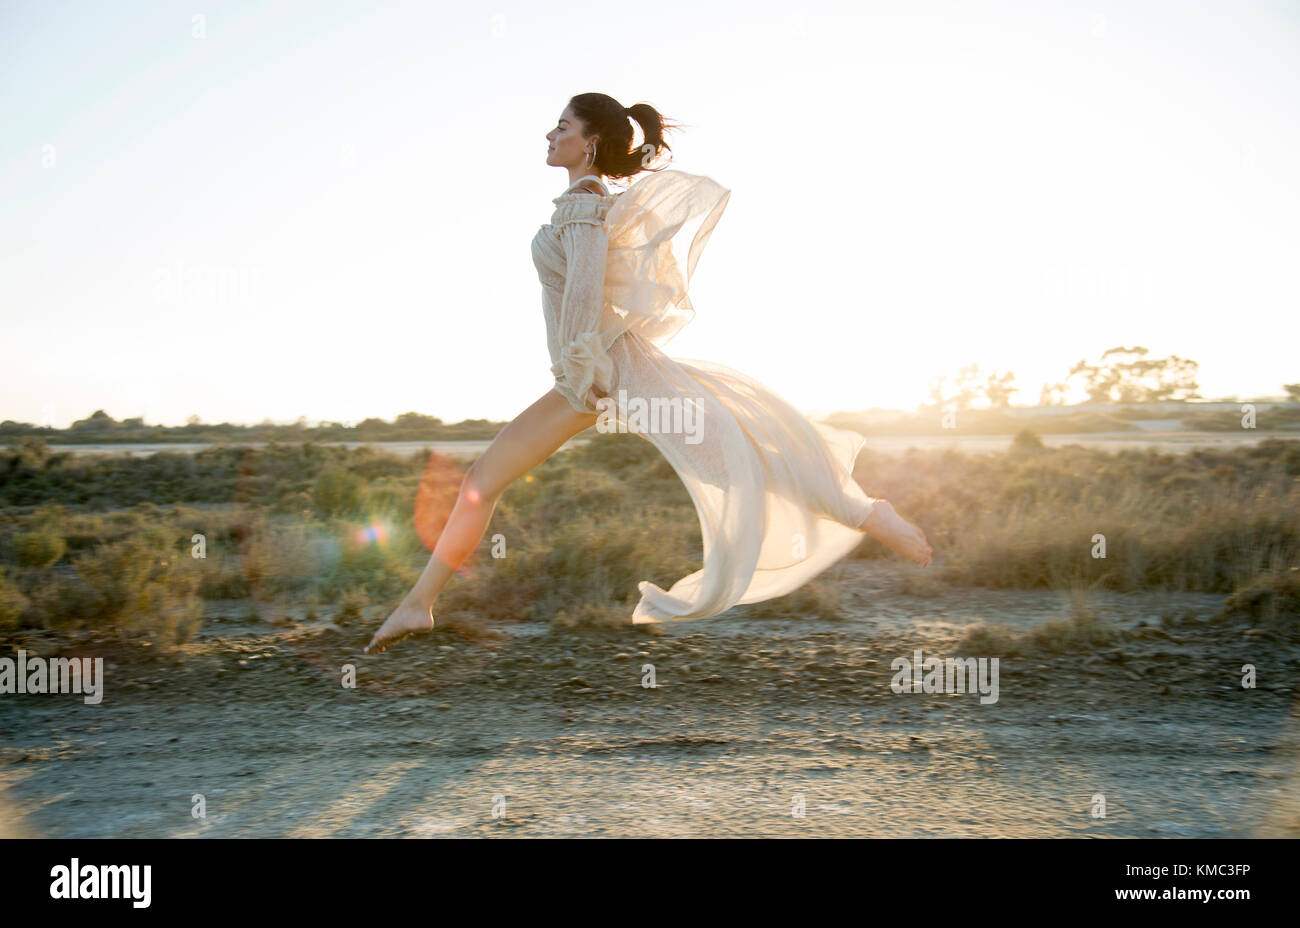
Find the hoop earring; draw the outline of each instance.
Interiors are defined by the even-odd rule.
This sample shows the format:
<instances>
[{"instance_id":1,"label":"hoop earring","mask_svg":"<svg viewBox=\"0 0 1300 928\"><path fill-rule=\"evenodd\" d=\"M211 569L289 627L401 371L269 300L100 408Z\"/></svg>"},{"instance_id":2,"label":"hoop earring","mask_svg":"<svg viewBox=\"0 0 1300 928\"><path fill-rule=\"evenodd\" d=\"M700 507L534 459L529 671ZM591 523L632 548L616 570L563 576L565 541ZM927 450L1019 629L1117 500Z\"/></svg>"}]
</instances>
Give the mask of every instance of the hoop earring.
<instances>
[{"instance_id":1,"label":"hoop earring","mask_svg":"<svg viewBox=\"0 0 1300 928\"><path fill-rule=\"evenodd\" d=\"M594 165L594 160L596 152L596 145L597 144L593 143L593 148L592 152L588 153L587 158L587 166L590 167Z\"/></svg>"}]
</instances>

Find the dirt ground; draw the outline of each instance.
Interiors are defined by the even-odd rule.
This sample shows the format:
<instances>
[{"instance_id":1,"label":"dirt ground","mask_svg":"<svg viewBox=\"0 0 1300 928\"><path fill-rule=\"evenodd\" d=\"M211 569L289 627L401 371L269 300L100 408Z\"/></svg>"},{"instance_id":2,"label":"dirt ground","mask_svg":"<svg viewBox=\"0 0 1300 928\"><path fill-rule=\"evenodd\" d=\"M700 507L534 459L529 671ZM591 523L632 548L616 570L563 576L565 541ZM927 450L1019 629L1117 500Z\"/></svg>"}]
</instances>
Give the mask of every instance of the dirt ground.
<instances>
[{"instance_id":1,"label":"dirt ground","mask_svg":"<svg viewBox=\"0 0 1300 928\"><path fill-rule=\"evenodd\" d=\"M826 574L843 584L846 619L725 619L619 629L519 626L479 635L443 628L372 658L359 653L382 615L342 628L328 621L267 623L249 615L248 603L212 609L201 635L174 657L137 644L62 649L68 656L106 655L106 695L99 706L73 695L0 695L0 833L44 837L573 836L1010 836L1201 837L1300 836L1300 789L1295 680L1300 648L1232 624L1157 626L1162 612L1212 616L1223 599L1214 595L1094 594L1097 612L1139 636L1069 656L1001 660L999 700L982 705L977 694L894 694L889 687L895 657L951 655L967 626L985 621L1026 629L1066 614L1067 603L1056 593L952 589L925 596L905 595L905 566L847 560ZM1258 688L1240 687L1242 664L1258 667ZM32 640L26 646L51 657L55 642ZM356 666L356 688L340 684L347 664ZM645 665L653 665L656 687L642 686Z\"/></svg>"}]
</instances>

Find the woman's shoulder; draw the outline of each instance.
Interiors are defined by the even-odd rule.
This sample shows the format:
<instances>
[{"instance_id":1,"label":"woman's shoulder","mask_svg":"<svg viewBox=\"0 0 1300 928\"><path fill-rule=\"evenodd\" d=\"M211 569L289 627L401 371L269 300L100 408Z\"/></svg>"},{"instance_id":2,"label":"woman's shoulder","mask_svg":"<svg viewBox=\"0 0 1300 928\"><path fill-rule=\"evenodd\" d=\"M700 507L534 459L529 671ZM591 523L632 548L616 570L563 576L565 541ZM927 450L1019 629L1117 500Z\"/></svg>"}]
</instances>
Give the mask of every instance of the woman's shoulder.
<instances>
[{"instance_id":1,"label":"woman's shoulder","mask_svg":"<svg viewBox=\"0 0 1300 928\"><path fill-rule=\"evenodd\" d=\"M592 222L598 224L603 224L608 211L617 199L616 195L604 195L588 192L573 192L560 195L552 200L555 208L551 221L554 226L569 222Z\"/></svg>"}]
</instances>

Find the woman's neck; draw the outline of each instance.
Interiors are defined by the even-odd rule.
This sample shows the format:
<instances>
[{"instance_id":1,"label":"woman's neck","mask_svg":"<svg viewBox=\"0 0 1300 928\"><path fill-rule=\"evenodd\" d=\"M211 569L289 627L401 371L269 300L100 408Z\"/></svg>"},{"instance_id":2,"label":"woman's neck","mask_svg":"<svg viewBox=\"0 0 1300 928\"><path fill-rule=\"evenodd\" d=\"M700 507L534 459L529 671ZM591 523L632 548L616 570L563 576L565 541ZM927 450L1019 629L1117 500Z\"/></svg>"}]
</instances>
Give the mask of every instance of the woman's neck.
<instances>
[{"instance_id":1,"label":"woman's neck","mask_svg":"<svg viewBox=\"0 0 1300 928\"><path fill-rule=\"evenodd\" d=\"M601 179L602 186L604 186L603 176L594 170L570 168L570 187L574 186L581 178L589 176L596 177Z\"/></svg>"}]
</instances>

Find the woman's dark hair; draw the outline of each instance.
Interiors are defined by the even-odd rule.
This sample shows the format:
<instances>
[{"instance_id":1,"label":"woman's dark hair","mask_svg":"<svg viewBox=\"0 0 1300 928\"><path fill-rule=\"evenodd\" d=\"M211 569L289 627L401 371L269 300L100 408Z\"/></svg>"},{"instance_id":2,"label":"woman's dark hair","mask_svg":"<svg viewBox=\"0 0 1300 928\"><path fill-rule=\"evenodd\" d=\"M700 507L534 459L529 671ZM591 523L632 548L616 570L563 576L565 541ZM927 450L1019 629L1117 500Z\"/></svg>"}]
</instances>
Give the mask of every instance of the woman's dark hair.
<instances>
[{"instance_id":1,"label":"woman's dark hair","mask_svg":"<svg viewBox=\"0 0 1300 928\"><path fill-rule=\"evenodd\" d=\"M576 95L568 102L574 113L585 125L585 137L599 136L592 171L613 178L627 178L644 171L658 171L667 166L649 167L650 162L659 158L665 150L672 151L664 139L664 131L680 129L680 124L666 120L651 104L641 102L627 108L606 94L593 92ZM640 146L634 147L634 132L630 120L634 120L641 128L644 140Z\"/></svg>"}]
</instances>

